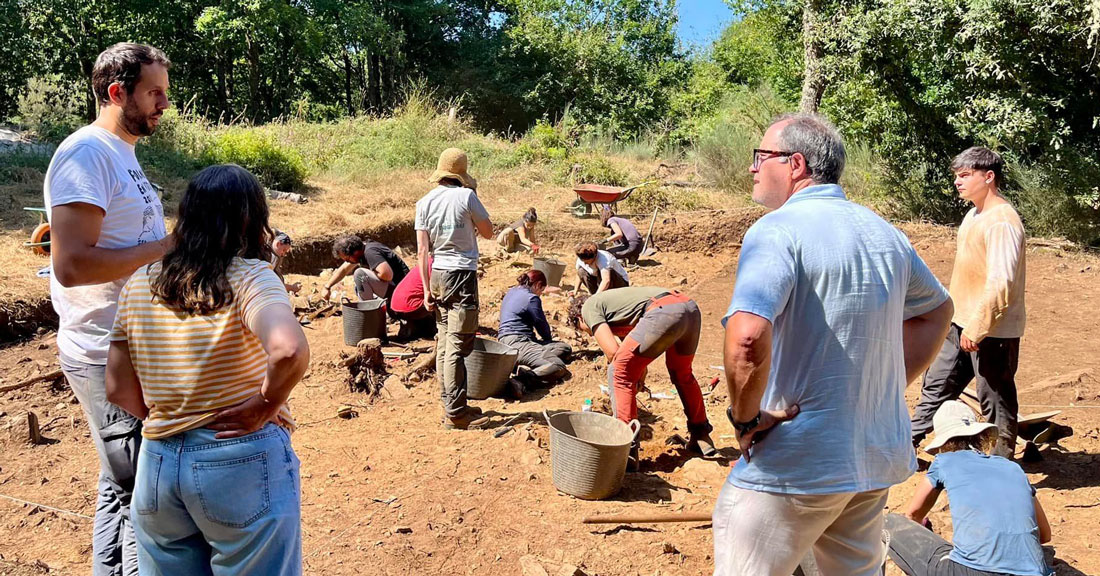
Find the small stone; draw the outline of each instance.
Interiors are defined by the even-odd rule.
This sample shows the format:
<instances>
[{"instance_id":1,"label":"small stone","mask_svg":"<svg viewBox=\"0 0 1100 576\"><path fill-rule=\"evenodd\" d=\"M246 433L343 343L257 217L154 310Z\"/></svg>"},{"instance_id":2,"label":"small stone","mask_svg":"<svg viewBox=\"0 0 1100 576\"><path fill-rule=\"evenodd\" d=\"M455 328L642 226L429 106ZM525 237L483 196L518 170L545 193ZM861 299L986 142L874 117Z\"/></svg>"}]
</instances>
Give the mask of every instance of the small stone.
<instances>
[{"instance_id":1,"label":"small stone","mask_svg":"<svg viewBox=\"0 0 1100 576\"><path fill-rule=\"evenodd\" d=\"M398 534L411 534L413 531L411 527L407 526L395 526L393 531Z\"/></svg>"},{"instance_id":2,"label":"small stone","mask_svg":"<svg viewBox=\"0 0 1100 576\"><path fill-rule=\"evenodd\" d=\"M678 554L679 550L671 543L665 541L662 546L662 554Z\"/></svg>"}]
</instances>

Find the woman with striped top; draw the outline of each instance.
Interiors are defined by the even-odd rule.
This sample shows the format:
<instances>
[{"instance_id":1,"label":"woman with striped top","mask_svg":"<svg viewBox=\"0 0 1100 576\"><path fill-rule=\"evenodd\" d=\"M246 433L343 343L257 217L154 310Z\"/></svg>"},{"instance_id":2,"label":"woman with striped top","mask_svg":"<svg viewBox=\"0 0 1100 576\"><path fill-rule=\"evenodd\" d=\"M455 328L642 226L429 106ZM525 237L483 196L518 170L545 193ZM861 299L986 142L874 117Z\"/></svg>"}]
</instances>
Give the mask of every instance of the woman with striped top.
<instances>
[{"instance_id":1,"label":"woman with striped top","mask_svg":"<svg viewBox=\"0 0 1100 576\"><path fill-rule=\"evenodd\" d=\"M263 189L253 175L239 166L225 165L206 168L192 179L181 201L175 231L178 244L159 261L136 271L121 292L107 364L107 398L144 421L131 514L138 546L138 563L141 574L301 574L301 550L299 462L289 443L294 424L285 402L308 366L309 352L305 336L293 313L286 290L270 265L272 235Z\"/></svg>"}]
</instances>

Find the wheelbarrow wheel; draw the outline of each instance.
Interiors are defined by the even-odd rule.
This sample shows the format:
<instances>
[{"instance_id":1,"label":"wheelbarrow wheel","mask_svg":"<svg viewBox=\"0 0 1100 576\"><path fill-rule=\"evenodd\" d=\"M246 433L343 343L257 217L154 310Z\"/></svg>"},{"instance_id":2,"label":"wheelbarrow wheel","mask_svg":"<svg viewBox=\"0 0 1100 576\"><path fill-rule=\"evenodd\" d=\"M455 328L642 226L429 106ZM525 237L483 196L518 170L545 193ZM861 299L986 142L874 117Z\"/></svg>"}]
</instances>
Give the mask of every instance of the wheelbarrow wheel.
<instances>
[{"instance_id":1,"label":"wheelbarrow wheel","mask_svg":"<svg viewBox=\"0 0 1100 576\"><path fill-rule=\"evenodd\" d=\"M570 206L570 209L573 215L578 218L583 217L591 212L592 209L590 204L579 198L574 200Z\"/></svg>"},{"instance_id":2,"label":"wheelbarrow wheel","mask_svg":"<svg viewBox=\"0 0 1100 576\"><path fill-rule=\"evenodd\" d=\"M50 225L47 221L38 225L32 232L30 242L37 245L32 247L35 254L47 256L50 254Z\"/></svg>"}]
</instances>

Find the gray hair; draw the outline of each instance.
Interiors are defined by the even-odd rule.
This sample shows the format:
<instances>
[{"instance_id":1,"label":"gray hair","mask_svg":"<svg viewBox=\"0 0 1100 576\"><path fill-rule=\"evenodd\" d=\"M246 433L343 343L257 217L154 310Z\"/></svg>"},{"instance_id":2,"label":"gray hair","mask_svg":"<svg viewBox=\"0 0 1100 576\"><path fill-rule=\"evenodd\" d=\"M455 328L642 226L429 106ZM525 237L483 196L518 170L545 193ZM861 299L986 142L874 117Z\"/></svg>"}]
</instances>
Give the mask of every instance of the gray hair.
<instances>
[{"instance_id":1,"label":"gray hair","mask_svg":"<svg viewBox=\"0 0 1100 576\"><path fill-rule=\"evenodd\" d=\"M779 117L772 123L789 122L778 134L779 142L784 151L802 154L806 160L811 180L818 184L836 184L842 175L846 161L846 152L842 138L835 126L823 117L811 114L787 114Z\"/></svg>"}]
</instances>

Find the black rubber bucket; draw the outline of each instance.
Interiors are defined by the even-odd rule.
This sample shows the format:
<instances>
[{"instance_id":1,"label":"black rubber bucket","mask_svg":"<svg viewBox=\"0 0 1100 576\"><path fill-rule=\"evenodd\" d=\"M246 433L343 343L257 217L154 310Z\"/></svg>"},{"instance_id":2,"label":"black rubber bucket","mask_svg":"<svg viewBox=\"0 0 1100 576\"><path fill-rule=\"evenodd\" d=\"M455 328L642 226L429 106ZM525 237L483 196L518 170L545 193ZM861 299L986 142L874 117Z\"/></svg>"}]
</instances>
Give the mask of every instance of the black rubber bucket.
<instances>
[{"instance_id":1,"label":"black rubber bucket","mask_svg":"<svg viewBox=\"0 0 1100 576\"><path fill-rule=\"evenodd\" d=\"M353 302L345 298L342 307L344 341L347 346L356 346L362 339L377 338L387 341L386 326L386 307L385 300L379 299L365 301Z\"/></svg>"}]
</instances>

